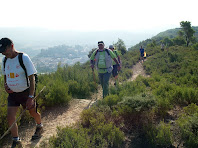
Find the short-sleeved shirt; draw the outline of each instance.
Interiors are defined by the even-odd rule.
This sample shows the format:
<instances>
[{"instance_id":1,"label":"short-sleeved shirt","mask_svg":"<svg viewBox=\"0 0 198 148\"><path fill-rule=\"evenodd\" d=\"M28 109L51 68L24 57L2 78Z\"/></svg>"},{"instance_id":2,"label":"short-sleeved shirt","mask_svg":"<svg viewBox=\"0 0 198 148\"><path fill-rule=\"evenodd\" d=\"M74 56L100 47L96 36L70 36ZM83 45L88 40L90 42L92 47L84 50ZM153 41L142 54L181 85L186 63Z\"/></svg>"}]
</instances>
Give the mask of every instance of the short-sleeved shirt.
<instances>
[{"instance_id":1,"label":"short-sleeved shirt","mask_svg":"<svg viewBox=\"0 0 198 148\"><path fill-rule=\"evenodd\" d=\"M120 52L116 50L114 50L113 49L114 55L115 53L117 60L119 55L120 57ZM113 59L112 63L113 61L113 65L117 65Z\"/></svg>"},{"instance_id":2,"label":"short-sleeved shirt","mask_svg":"<svg viewBox=\"0 0 198 148\"><path fill-rule=\"evenodd\" d=\"M144 53L144 48L140 48L140 53Z\"/></svg>"},{"instance_id":3,"label":"short-sleeved shirt","mask_svg":"<svg viewBox=\"0 0 198 148\"><path fill-rule=\"evenodd\" d=\"M23 68L21 67L19 62L18 55L15 58L11 59L12 58L7 58L7 60L5 64L5 72L4 69L3 60L2 63L2 69L3 75L6 75L6 82L9 88L14 92L21 92L27 89L28 88L27 83L25 72ZM37 72L31 60L27 54L23 53L22 59L24 64L26 68L27 74L29 76L33 74L37 73ZM3 59L4 61L4 58Z\"/></svg>"},{"instance_id":4,"label":"short-sleeved shirt","mask_svg":"<svg viewBox=\"0 0 198 148\"><path fill-rule=\"evenodd\" d=\"M106 73L107 71L106 67L105 52L107 51L104 50L100 51L99 49L97 54L99 54L98 65L97 64L98 70L98 72L101 73ZM108 50L110 55L112 59L117 57L116 56L111 50L110 50ZM90 58L90 60L94 60L95 58L95 54L97 50L95 50L92 54Z\"/></svg>"}]
</instances>

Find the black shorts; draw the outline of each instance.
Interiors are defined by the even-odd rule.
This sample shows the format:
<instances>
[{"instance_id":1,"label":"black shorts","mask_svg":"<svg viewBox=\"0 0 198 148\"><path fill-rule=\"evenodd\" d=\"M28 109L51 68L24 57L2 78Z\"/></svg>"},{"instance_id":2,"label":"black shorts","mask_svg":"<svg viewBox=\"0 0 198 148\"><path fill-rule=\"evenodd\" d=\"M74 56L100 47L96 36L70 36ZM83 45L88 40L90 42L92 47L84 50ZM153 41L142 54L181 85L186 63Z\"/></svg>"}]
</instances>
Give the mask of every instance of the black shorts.
<instances>
[{"instance_id":1,"label":"black shorts","mask_svg":"<svg viewBox=\"0 0 198 148\"><path fill-rule=\"evenodd\" d=\"M144 57L144 53L141 53L140 56L143 57Z\"/></svg>"},{"instance_id":2,"label":"black shorts","mask_svg":"<svg viewBox=\"0 0 198 148\"><path fill-rule=\"evenodd\" d=\"M118 65L113 65L113 68L112 73L113 77L117 76L118 74L118 68L117 70Z\"/></svg>"},{"instance_id":3,"label":"black shorts","mask_svg":"<svg viewBox=\"0 0 198 148\"><path fill-rule=\"evenodd\" d=\"M27 89L22 92L14 92L9 94L8 99L8 107L17 107L21 105L22 105L24 109L26 108L26 104L29 94L29 88ZM35 107L35 106L36 105L32 106Z\"/></svg>"}]
</instances>

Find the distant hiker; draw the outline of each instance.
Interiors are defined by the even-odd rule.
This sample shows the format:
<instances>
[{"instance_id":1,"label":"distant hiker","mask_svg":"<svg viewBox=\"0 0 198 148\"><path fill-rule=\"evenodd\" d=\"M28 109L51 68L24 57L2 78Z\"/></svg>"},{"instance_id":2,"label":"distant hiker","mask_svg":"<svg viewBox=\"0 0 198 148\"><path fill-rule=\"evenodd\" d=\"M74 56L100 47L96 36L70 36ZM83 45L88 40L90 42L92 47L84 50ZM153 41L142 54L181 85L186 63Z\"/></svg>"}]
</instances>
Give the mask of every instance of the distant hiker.
<instances>
[{"instance_id":1,"label":"distant hiker","mask_svg":"<svg viewBox=\"0 0 198 148\"><path fill-rule=\"evenodd\" d=\"M140 52L140 62L142 62L143 64L144 60L144 49L141 45Z\"/></svg>"},{"instance_id":2,"label":"distant hiker","mask_svg":"<svg viewBox=\"0 0 198 148\"><path fill-rule=\"evenodd\" d=\"M120 70L120 64L116 58L116 56L111 50L104 48L104 43L103 41L99 41L98 44L99 49L96 49L92 54L90 58L91 66L92 69L94 69L94 66L95 64L98 71L99 79L103 89L103 98L109 94L109 81L111 74L111 73L113 69L112 62L112 58L118 66L118 70Z\"/></svg>"},{"instance_id":3,"label":"distant hiker","mask_svg":"<svg viewBox=\"0 0 198 148\"><path fill-rule=\"evenodd\" d=\"M116 85L116 83L118 76L118 66L113 59L113 68L112 72L114 79L115 77L115 81L114 85ZM115 49L113 45L110 45L109 48L110 49L113 51L116 56L117 59L120 64L121 64L121 62L120 53L116 50Z\"/></svg>"},{"instance_id":4,"label":"distant hiker","mask_svg":"<svg viewBox=\"0 0 198 148\"><path fill-rule=\"evenodd\" d=\"M164 48L165 46L163 42L161 45L161 51L164 51Z\"/></svg>"},{"instance_id":5,"label":"distant hiker","mask_svg":"<svg viewBox=\"0 0 198 148\"><path fill-rule=\"evenodd\" d=\"M41 122L41 116L37 111L36 103L33 101L35 90L35 78L34 74L38 73L37 72L31 60L27 54L16 51L12 40L8 38L2 38L0 41L0 54L1 52L5 56L2 61L2 70L4 77L4 86L7 93L9 94L7 99L8 101L7 117L9 126L10 126L15 122L16 118L16 114L19 107L21 105L29 110L30 115L34 118L37 124L36 126L36 130L33 136L32 135L32 139L35 139L40 138L43 131L43 126ZM11 130L11 134L13 138L12 148L17 147L22 147L22 144L18 134L18 127L16 123ZM25 66L26 72L24 69Z\"/></svg>"}]
</instances>

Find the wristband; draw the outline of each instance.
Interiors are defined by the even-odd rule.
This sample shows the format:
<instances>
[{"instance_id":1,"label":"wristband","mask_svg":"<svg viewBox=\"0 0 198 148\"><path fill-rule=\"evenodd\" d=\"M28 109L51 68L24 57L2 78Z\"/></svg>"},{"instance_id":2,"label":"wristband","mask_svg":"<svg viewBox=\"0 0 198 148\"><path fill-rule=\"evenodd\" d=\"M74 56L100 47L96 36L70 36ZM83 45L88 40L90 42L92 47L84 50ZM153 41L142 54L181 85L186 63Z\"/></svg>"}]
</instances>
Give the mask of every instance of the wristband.
<instances>
[{"instance_id":1,"label":"wristband","mask_svg":"<svg viewBox=\"0 0 198 148\"><path fill-rule=\"evenodd\" d=\"M32 99L35 97L32 95L27 96Z\"/></svg>"}]
</instances>

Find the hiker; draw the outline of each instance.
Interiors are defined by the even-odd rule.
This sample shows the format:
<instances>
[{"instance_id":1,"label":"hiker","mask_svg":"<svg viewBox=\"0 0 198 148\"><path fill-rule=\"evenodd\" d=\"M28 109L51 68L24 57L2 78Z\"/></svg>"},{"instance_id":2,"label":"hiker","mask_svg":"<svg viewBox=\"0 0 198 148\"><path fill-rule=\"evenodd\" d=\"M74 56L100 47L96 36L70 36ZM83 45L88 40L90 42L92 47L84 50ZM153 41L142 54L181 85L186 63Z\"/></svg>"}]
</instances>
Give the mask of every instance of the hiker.
<instances>
[{"instance_id":1,"label":"hiker","mask_svg":"<svg viewBox=\"0 0 198 148\"><path fill-rule=\"evenodd\" d=\"M90 58L90 61L92 70L94 70L94 66L95 64L98 71L98 73L99 79L103 89L103 98L107 96L109 93L109 81L111 74L111 73L113 69L112 62L112 58L118 66L118 70L120 70L120 64L116 58L116 55L110 50L103 47L105 46L103 41L99 41L98 44L99 49L96 49L92 54Z\"/></svg>"},{"instance_id":2,"label":"hiker","mask_svg":"<svg viewBox=\"0 0 198 148\"><path fill-rule=\"evenodd\" d=\"M143 64L144 60L144 49L141 45L140 52L140 62L142 62Z\"/></svg>"},{"instance_id":3,"label":"hiker","mask_svg":"<svg viewBox=\"0 0 198 148\"><path fill-rule=\"evenodd\" d=\"M164 51L164 48L165 46L163 42L161 45L161 51Z\"/></svg>"},{"instance_id":4,"label":"hiker","mask_svg":"<svg viewBox=\"0 0 198 148\"><path fill-rule=\"evenodd\" d=\"M0 53L5 56L2 61L2 70L4 77L4 86L7 93L9 94L7 99L8 101L7 118L9 126L10 126L15 122L16 118L16 114L19 107L21 105L29 110L30 115L34 118L37 124L36 126L36 130L33 136L32 135L32 140L40 138L42 133L43 133L43 126L41 122L41 116L37 111L36 103L33 101L35 90L35 78L34 74L38 73L37 72L31 60L27 54L16 51L12 40L8 38L2 38L0 41ZM12 148L17 147L22 147L22 144L18 134L18 127L16 122L13 127L11 129L11 134L13 138ZM22 61L24 65L26 69L26 70L22 67ZM19 56L20 58L21 56L21 62L20 60Z\"/></svg>"},{"instance_id":5,"label":"hiker","mask_svg":"<svg viewBox=\"0 0 198 148\"><path fill-rule=\"evenodd\" d=\"M116 85L116 82L118 78L118 67L117 69L118 66L113 59L112 63L113 61L113 67L112 74L115 79L115 81L114 85ZM110 49L113 51L116 56L117 59L121 66L121 62L120 53L116 50L115 49L113 45L110 45L109 48Z\"/></svg>"}]
</instances>

